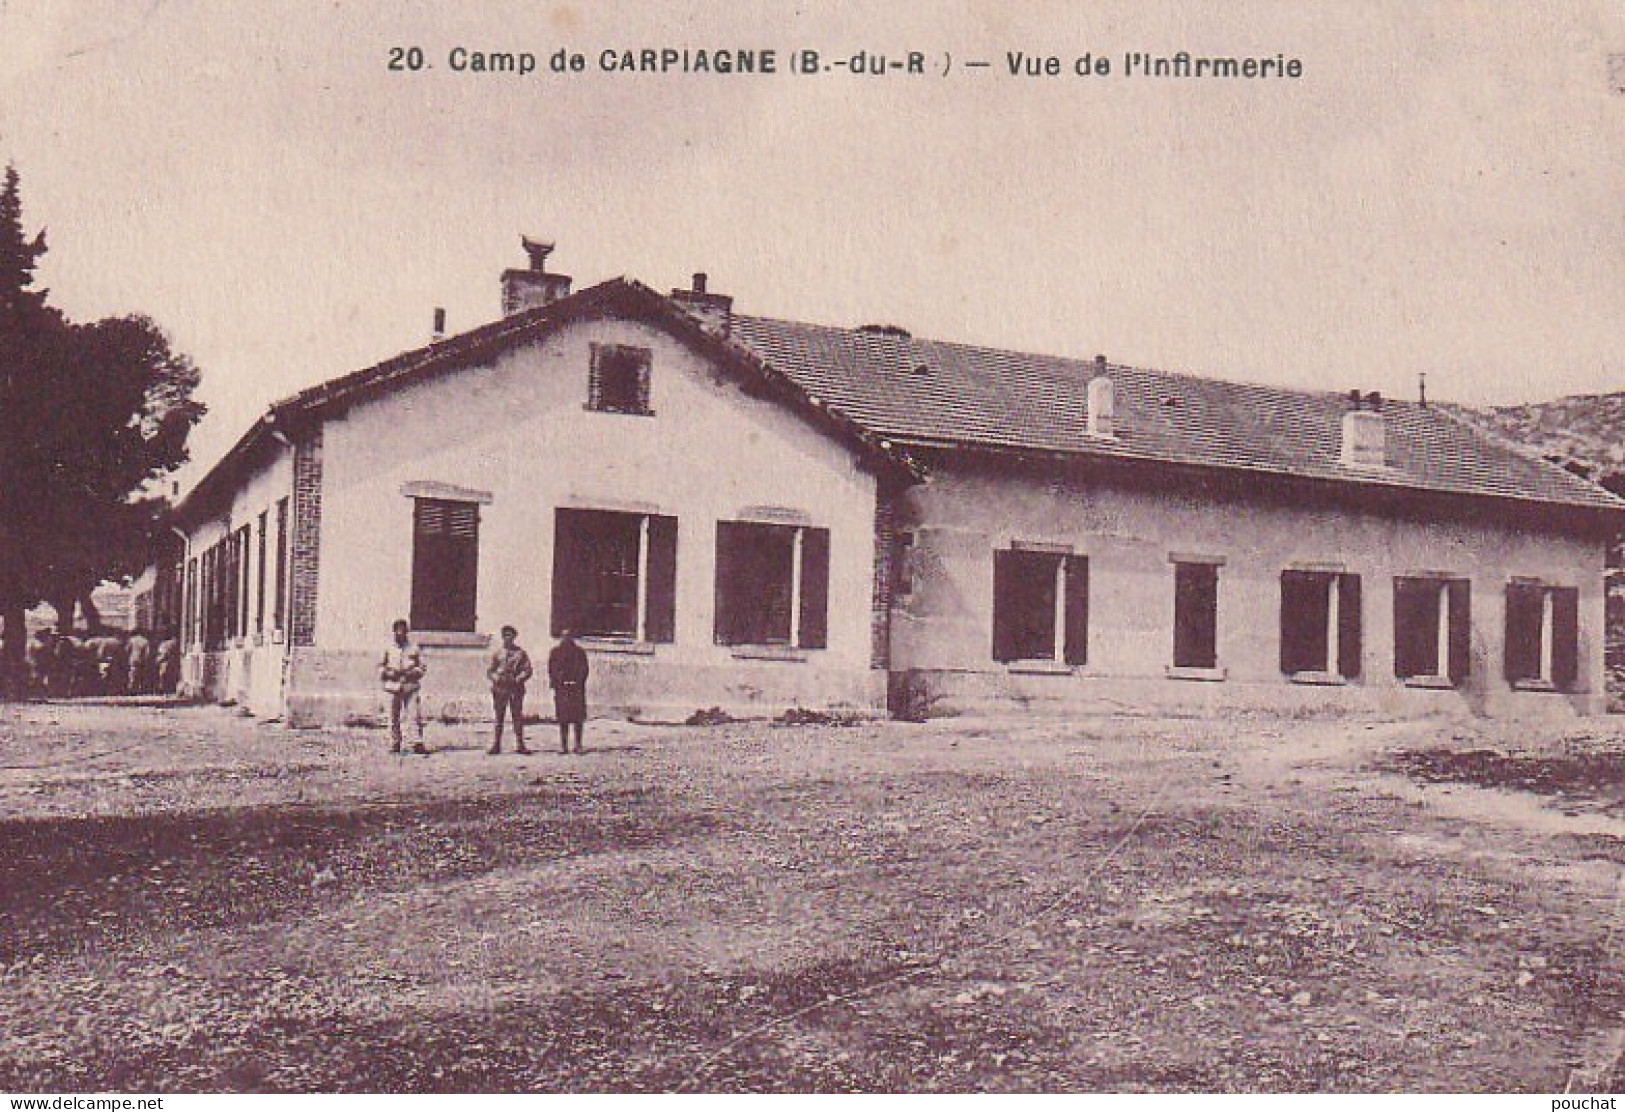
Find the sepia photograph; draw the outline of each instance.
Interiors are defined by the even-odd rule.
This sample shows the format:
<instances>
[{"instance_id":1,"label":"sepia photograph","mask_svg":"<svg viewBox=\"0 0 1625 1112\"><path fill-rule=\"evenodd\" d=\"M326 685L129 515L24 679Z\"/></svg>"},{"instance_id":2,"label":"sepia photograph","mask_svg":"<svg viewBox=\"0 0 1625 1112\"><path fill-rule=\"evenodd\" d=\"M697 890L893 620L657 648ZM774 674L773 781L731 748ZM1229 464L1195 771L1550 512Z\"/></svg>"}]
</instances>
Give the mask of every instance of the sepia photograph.
<instances>
[{"instance_id":1,"label":"sepia photograph","mask_svg":"<svg viewBox=\"0 0 1625 1112\"><path fill-rule=\"evenodd\" d=\"M917 2L681 4L0 0L0 1089L10 1108L151 1110L192 1094L1528 1094L1550 1109L1609 1108L1625 1081L1625 9L1607 0Z\"/></svg>"}]
</instances>

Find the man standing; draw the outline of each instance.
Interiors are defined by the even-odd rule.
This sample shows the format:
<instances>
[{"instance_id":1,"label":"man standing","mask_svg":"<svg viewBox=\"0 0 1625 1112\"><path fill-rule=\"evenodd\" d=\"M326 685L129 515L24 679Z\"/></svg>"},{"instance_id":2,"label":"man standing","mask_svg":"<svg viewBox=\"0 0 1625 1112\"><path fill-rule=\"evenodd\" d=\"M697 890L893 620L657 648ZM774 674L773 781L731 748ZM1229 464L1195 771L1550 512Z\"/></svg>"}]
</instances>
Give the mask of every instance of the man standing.
<instances>
[{"instance_id":1,"label":"man standing","mask_svg":"<svg viewBox=\"0 0 1625 1112\"><path fill-rule=\"evenodd\" d=\"M501 646L493 653L487 672L491 686L495 715L495 728L493 744L488 752L492 755L500 755L505 714L511 717L517 755L528 755L531 751L525 747L523 728L525 685L533 677L533 667L527 652L517 644L517 630L512 625L501 628Z\"/></svg>"},{"instance_id":2,"label":"man standing","mask_svg":"<svg viewBox=\"0 0 1625 1112\"><path fill-rule=\"evenodd\" d=\"M416 741L411 752L428 754L423 739L423 723L419 694L422 680L427 670L420 648L409 636L409 623L402 618L393 623L393 641L385 651L380 667L380 675L384 690L391 695L390 724L392 742L391 753L399 753L402 749L402 716L409 713L415 723Z\"/></svg>"},{"instance_id":3,"label":"man standing","mask_svg":"<svg viewBox=\"0 0 1625 1112\"><path fill-rule=\"evenodd\" d=\"M131 634L126 642L128 657L128 672L127 693L134 695L145 695L151 693L154 686L151 681L152 651L151 643L142 628L138 627Z\"/></svg>"},{"instance_id":4,"label":"man standing","mask_svg":"<svg viewBox=\"0 0 1625 1112\"><path fill-rule=\"evenodd\" d=\"M169 696L176 693L179 680L179 642L173 633L162 639L157 648L155 659L157 692Z\"/></svg>"},{"instance_id":5,"label":"man standing","mask_svg":"<svg viewBox=\"0 0 1625 1112\"><path fill-rule=\"evenodd\" d=\"M576 754L582 754L582 737L586 712L586 683L589 673L588 655L573 640L572 632L567 629L562 632L561 642L549 654L548 668L549 678L555 697L555 710L560 732L561 751L568 754L570 725L574 725Z\"/></svg>"}]
</instances>

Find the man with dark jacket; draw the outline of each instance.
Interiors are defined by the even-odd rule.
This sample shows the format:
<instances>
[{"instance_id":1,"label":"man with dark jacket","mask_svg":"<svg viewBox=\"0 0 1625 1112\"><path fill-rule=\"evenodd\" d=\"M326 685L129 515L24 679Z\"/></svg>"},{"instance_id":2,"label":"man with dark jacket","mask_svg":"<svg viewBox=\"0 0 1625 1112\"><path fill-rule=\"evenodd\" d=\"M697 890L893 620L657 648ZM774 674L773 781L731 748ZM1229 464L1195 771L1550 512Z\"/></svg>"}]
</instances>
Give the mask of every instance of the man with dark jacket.
<instances>
[{"instance_id":1,"label":"man with dark jacket","mask_svg":"<svg viewBox=\"0 0 1625 1112\"><path fill-rule=\"evenodd\" d=\"M533 676L533 667L527 652L517 644L517 630L512 626L504 626L501 631L501 646L492 654L487 671L492 693L495 717L494 739L489 754L500 755L505 716L511 717L517 755L528 755L531 751L525 747L523 726L525 686Z\"/></svg>"},{"instance_id":2,"label":"man with dark jacket","mask_svg":"<svg viewBox=\"0 0 1625 1112\"><path fill-rule=\"evenodd\" d=\"M575 752L581 755L584 723L586 716L586 682L590 673L586 652L574 641L571 630L563 630L560 643L549 653L548 674L555 698L555 714L559 727L562 753L570 753L569 738L570 726L574 725L575 739Z\"/></svg>"}]
</instances>

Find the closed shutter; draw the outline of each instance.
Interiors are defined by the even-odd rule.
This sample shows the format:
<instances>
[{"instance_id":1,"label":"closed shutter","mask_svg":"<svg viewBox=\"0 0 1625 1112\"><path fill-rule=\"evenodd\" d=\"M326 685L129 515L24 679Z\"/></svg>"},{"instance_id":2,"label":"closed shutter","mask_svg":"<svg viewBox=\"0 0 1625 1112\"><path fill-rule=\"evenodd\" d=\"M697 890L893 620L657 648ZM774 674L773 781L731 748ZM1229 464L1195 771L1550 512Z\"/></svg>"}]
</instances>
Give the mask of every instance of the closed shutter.
<instances>
[{"instance_id":1,"label":"closed shutter","mask_svg":"<svg viewBox=\"0 0 1625 1112\"><path fill-rule=\"evenodd\" d=\"M652 515L649 519L648 583L646 597L646 633L650 642L669 643L675 640L675 612L677 537L677 518Z\"/></svg>"},{"instance_id":2,"label":"closed shutter","mask_svg":"<svg viewBox=\"0 0 1625 1112\"><path fill-rule=\"evenodd\" d=\"M439 631L473 632L476 622L479 517L477 503L427 499L416 499L415 508L411 622L414 628Z\"/></svg>"},{"instance_id":3,"label":"closed shutter","mask_svg":"<svg viewBox=\"0 0 1625 1112\"><path fill-rule=\"evenodd\" d=\"M1470 583L1466 580L1451 580L1448 585L1450 610L1449 649L1450 658L1448 674L1451 680L1458 683L1470 675L1471 638Z\"/></svg>"},{"instance_id":4,"label":"closed shutter","mask_svg":"<svg viewBox=\"0 0 1625 1112\"><path fill-rule=\"evenodd\" d=\"M1340 592L1338 622L1339 656L1337 663L1338 673L1347 678L1357 678L1362 674L1363 662L1363 624L1361 578L1356 574L1342 574L1337 577L1337 588Z\"/></svg>"},{"instance_id":5,"label":"closed shutter","mask_svg":"<svg viewBox=\"0 0 1625 1112\"><path fill-rule=\"evenodd\" d=\"M1217 566L1208 564L1180 563L1175 565L1176 577L1174 664L1179 667L1212 668L1216 666L1217 602Z\"/></svg>"},{"instance_id":6,"label":"closed shutter","mask_svg":"<svg viewBox=\"0 0 1625 1112\"><path fill-rule=\"evenodd\" d=\"M1068 555L1065 559L1065 625L1063 647L1063 659L1069 665L1086 665L1088 660L1089 612L1089 563L1086 556Z\"/></svg>"},{"instance_id":7,"label":"closed shutter","mask_svg":"<svg viewBox=\"0 0 1625 1112\"><path fill-rule=\"evenodd\" d=\"M801 595L799 602L799 648L821 649L827 647L830 540L829 530L821 528L804 528L802 532Z\"/></svg>"},{"instance_id":8,"label":"closed shutter","mask_svg":"<svg viewBox=\"0 0 1625 1112\"><path fill-rule=\"evenodd\" d=\"M1506 592L1506 614L1504 651L1505 677L1511 683L1534 678L1540 675L1541 632L1544 605L1543 588L1537 585L1514 583L1508 585Z\"/></svg>"},{"instance_id":9,"label":"closed shutter","mask_svg":"<svg viewBox=\"0 0 1625 1112\"><path fill-rule=\"evenodd\" d=\"M1574 690L1578 683L1579 598L1577 588L1552 588L1553 612L1553 682L1560 690Z\"/></svg>"}]
</instances>

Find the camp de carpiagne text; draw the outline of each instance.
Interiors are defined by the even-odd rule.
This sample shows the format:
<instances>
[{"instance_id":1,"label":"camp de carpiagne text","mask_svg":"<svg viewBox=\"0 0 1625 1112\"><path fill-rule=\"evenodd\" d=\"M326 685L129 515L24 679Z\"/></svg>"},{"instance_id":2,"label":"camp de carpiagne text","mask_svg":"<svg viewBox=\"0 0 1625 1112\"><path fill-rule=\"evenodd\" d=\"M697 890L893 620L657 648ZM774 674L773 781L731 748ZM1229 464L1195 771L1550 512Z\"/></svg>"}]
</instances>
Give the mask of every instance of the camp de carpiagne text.
<instances>
[{"instance_id":1,"label":"camp de carpiagne text","mask_svg":"<svg viewBox=\"0 0 1625 1112\"><path fill-rule=\"evenodd\" d=\"M1015 78L1114 77L1268 80L1302 78L1304 61L1287 55L1207 56L1182 51L1170 54L1143 52L1062 54L1011 50L992 57L914 50L895 52L864 50L848 53L805 48L786 50L771 48L607 47L591 52L561 47L550 52L485 50L457 44L447 51L445 65L454 73L520 77L574 75L592 71L611 74L702 74L724 76L754 76L839 74L873 76L947 76L957 70L992 73ZM419 71L435 67L421 46L397 46L389 49L388 68L393 71Z\"/></svg>"}]
</instances>

